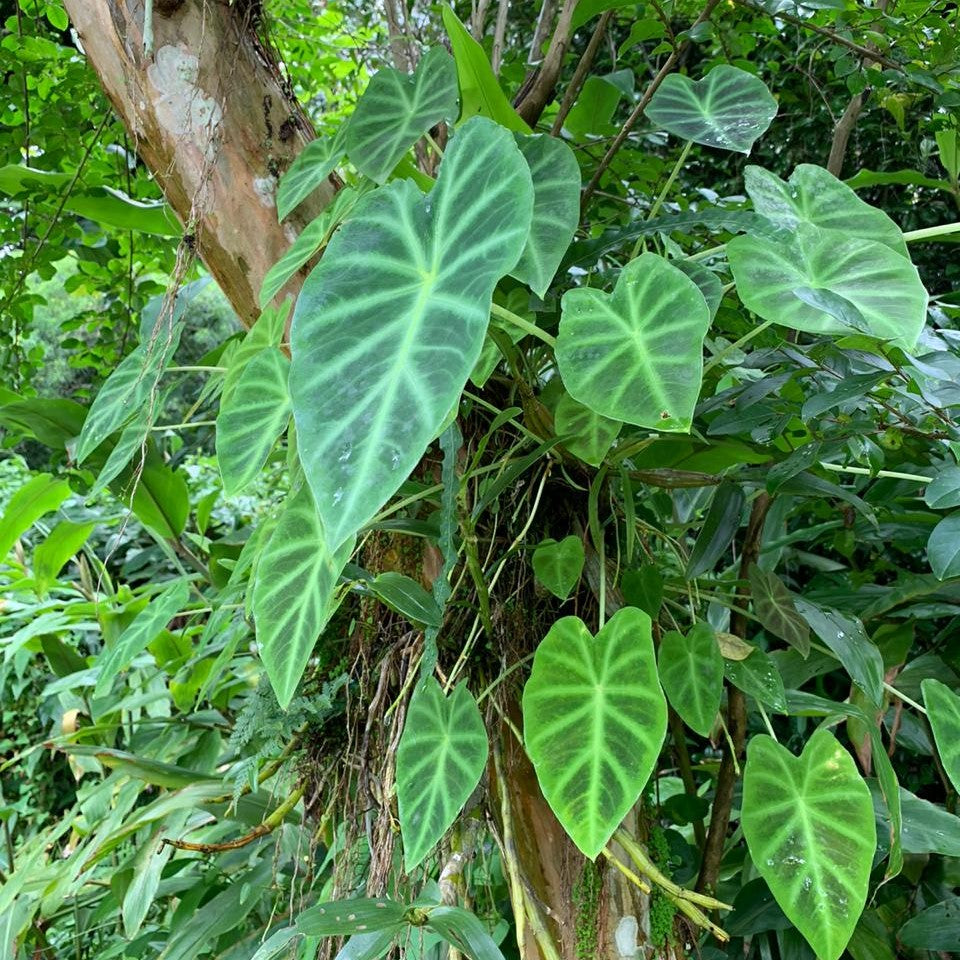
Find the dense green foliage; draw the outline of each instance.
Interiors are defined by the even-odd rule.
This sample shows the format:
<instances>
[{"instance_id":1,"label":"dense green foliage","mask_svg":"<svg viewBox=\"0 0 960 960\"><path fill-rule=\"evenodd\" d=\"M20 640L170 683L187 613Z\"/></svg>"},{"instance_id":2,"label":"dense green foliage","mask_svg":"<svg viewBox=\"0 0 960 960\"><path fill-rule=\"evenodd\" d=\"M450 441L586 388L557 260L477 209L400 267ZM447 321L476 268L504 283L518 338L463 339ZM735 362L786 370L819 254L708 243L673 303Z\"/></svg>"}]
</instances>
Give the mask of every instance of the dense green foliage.
<instances>
[{"instance_id":1,"label":"dense green foliage","mask_svg":"<svg viewBox=\"0 0 960 960\"><path fill-rule=\"evenodd\" d=\"M723 4L570 2L572 39L543 114L520 116L554 45L531 50L541 4L515 3L502 23L485 4L388 4L400 27L365 3L269 0L254 28L277 50L320 135L282 176L276 200L280 221L337 170L339 193L265 278L258 321L244 331L199 265L182 277L180 227L97 86L58 1L1 2L0 351L8 376L0 393L0 960L40 957L268 960L273 957L602 957L625 942L664 956L917 960L960 945L960 260L960 18L949 3L764 0ZM609 894L619 883L647 913L641 924ZM295 303L276 296L306 263L312 267Z\"/></svg>"}]
</instances>

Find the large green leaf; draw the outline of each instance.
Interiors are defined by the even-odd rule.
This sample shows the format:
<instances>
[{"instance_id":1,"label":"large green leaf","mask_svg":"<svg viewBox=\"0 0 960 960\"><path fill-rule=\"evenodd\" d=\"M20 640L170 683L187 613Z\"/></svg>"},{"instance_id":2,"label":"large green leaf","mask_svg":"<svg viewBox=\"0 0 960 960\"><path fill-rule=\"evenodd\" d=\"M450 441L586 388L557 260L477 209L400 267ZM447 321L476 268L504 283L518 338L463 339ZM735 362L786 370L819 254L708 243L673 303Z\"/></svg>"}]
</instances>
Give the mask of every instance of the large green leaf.
<instances>
[{"instance_id":1,"label":"large green leaf","mask_svg":"<svg viewBox=\"0 0 960 960\"><path fill-rule=\"evenodd\" d=\"M557 436L561 439L563 447L571 454L594 466L600 465L622 428L622 423L598 414L565 392L558 401L554 417L554 425Z\"/></svg>"},{"instance_id":2,"label":"large green leaf","mask_svg":"<svg viewBox=\"0 0 960 960\"><path fill-rule=\"evenodd\" d=\"M499 84L484 50L465 28L450 6L444 5L442 9L443 24L449 38L456 65L459 84L461 105L460 122L464 122L475 116L485 116L512 131L529 134L531 129L514 110Z\"/></svg>"},{"instance_id":3,"label":"large green leaf","mask_svg":"<svg viewBox=\"0 0 960 960\"><path fill-rule=\"evenodd\" d=\"M16 540L40 518L47 513L58 508L72 491L66 479L57 479L48 474L38 474L25 483L11 498L0 522L0 561L6 559Z\"/></svg>"},{"instance_id":4,"label":"large green leaf","mask_svg":"<svg viewBox=\"0 0 960 960\"><path fill-rule=\"evenodd\" d=\"M880 242L848 236L800 223L789 238L775 242L747 235L734 238L727 245L728 257L741 301L763 319L808 333L849 334L854 332L839 308L844 303L859 314L865 331L876 338L886 339L909 350L913 348L926 320L927 294L912 262ZM820 303L815 302L812 295L821 295Z\"/></svg>"},{"instance_id":5,"label":"large green leaf","mask_svg":"<svg viewBox=\"0 0 960 960\"><path fill-rule=\"evenodd\" d=\"M345 151L345 138L346 126L342 123L335 136L319 138L309 143L298 155L279 181L276 199L278 219L282 221L327 178L341 160Z\"/></svg>"},{"instance_id":6,"label":"large green leaf","mask_svg":"<svg viewBox=\"0 0 960 960\"><path fill-rule=\"evenodd\" d=\"M277 438L285 428L290 415L290 403L287 385L289 362L279 349L272 347L263 351L247 364L227 402L222 403L216 426L216 452L225 492L228 496L238 493L260 472Z\"/></svg>"},{"instance_id":7,"label":"large green leaf","mask_svg":"<svg viewBox=\"0 0 960 960\"><path fill-rule=\"evenodd\" d=\"M960 465L948 465L935 472L933 481L926 488L924 496L925 504L934 509L946 509L960 506Z\"/></svg>"},{"instance_id":8,"label":"large green leaf","mask_svg":"<svg viewBox=\"0 0 960 960\"><path fill-rule=\"evenodd\" d=\"M86 542L96 525L95 522L79 523L63 520L56 525L34 551L33 564L34 587L38 594L43 595L55 581L61 570L70 559L76 555Z\"/></svg>"},{"instance_id":9,"label":"large green leaf","mask_svg":"<svg viewBox=\"0 0 960 960\"><path fill-rule=\"evenodd\" d=\"M956 790L960 793L960 696L940 681L932 678L922 680L921 688L930 724L944 770Z\"/></svg>"},{"instance_id":10,"label":"large green leaf","mask_svg":"<svg viewBox=\"0 0 960 960\"><path fill-rule=\"evenodd\" d=\"M134 658L144 650L168 624L175 615L184 608L189 598L189 582L182 577L173 581L151 599L148 605L140 611L117 639L100 656L98 662L99 671L94 691L95 696L102 696L109 690L113 680L120 672L128 667Z\"/></svg>"},{"instance_id":11,"label":"large green leaf","mask_svg":"<svg viewBox=\"0 0 960 960\"><path fill-rule=\"evenodd\" d=\"M796 608L792 595L783 583L774 573L764 570L756 564L751 564L748 573L750 585L751 597L756 615L765 629L784 640L800 652L803 657L807 657L810 650L810 626L800 615Z\"/></svg>"},{"instance_id":12,"label":"large green leaf","mask_svg":"<svg viewBox=\"0 0 960 960\"><path fill-rule=\"evenodd\" d=\"M666 703L658 682L649 616L634 607L620 609L594 637L577 616L558 619L536 650L532 671L523 693L524 738L527 752L534 765L543 795L572 840L589 859L597 857L645 786L656 762L665 735L667 719Z\"/></svg>"},{"instance_id":13,"label":"large green leaf","mask_svg":"<svg viewBox=\"0 0 960 960\"><path fill-rule=\"evenodd\" d=\"M398 929L404 925L404 918L407 908L404 903L383 898L359 898L350 900L326 902L319 904L299 913L296 922L297 930L309 936L347 935L391 929Z\"/></svg>"},{"instance_id":14,"label":"large green leaf","mask_svg":"<svg viewBox=\"0 0 960 960\"><path fill-rule=\"evenodd\" d=\"M680 73L667 76L654 95L645 111L649 121L679 137L709 146L745 153L749 153L755 141L766 132L777 112L777 103L763 82L755 76L733 66L723 64L713 68L702 80L695 82Z\"/></svg>"},{"instance_id":15,"label":"large green leaf","mask_svg":"<svg viewBox=\"0 0 960 960\"><path fill-rule=\"evenodd\" d=\"M533 553L532 564L535 576L540 583L561 600L566 600L579 580L585 563L585 553L582 539L574 533L557 542L552 540L542 542Z\"/></svg>"},{"instance_id":16,"label":"large green leaf","mask_svg":"<svg viewBox=\"0 0 960 960\"><path fill-rule=\"evenodd\" d=\"M709 623L699 622L693 626L686 636L676 631L666 632L662 637L658 653L658 671L661 684L670 703L680 717L689 727L702 736L708 736L716 720L723 691L724 663L713 629Z\"/></svg>"},{"instance_id":17,"label":"large green leaf","mask_svg":"<svg viewBox=\"0 0 960 960\"><path fill-rule=\"evenodd\" d=\"M220 403L229 403L229 398L247 364L265 348L278 346L282 342L292 302L288 297L278 306L268 306L263 309L257 320L239 343L232 355L225 371Z\"/></svg>"},{"instance_id":18,"label":"large green leaf","mask_svg":"<svg viewBox=\"0 0 960 960\"><path fill-rule=\"evenodd\" d=\"M853 190L822 167L810 164L796 166L787 183L763 167L748 165L744 172L745 186L757 212L779 226L791 231L803 222L820 228L839 231L843 236L877 241L907 257L907 248L900 229L885 213L861 200Z\"/></svg>"},{"instance_id":19,"label":"large green leaf","mask_svg":"<svg viewBox=\"0 0 960 960\"><path fill-rule=\"evenodd\" d=\"M955 513L941 519L929 536L926 551L931 570L940 581L960 577L960 513Z\"/></svg>"},{"instance_id":20,"label":"large green leaf","mask_svg":"<svg viewBox=\"0 0 960 960\"><path fill-rule=\"evenodd\" d=\"M531 218L533 190L528 167L509 133L479 116L465 124L451 140L434 189L424 198L410 180L395 181L367 196L333 238L322 261L310 275L298 299L291 332L292 356L290 383L300 456L333 550L365 524L407 477L449 414L479 356L487 326L494 284L516 264L524 245Z\"/></svg>"},{"instance_id":21,"label":"large green leaf","mask_svg":"<svg viewBox=\"0 0 960 960\"><path fill-rule=\"evenodd\" d=\"M960 896L954 896L929 907L907 921L900 929L897 936L899 942L908 947L924 951L943 951L945 955L954 955L960 941Z\"/></svg>"},{"instance_id":22,"label":"large green leaf","mask_svg":"<svg viewBox=\"0 0 960 960\"><path fill-rule=\"evenodd\" d=\"M563 382L571 396L605 417L664 431L688 431L701 385L703 341L710 322L710 312L698 285L663 258L650 252L634 259L622 270L612 294L588 287L569 290L563 297L556 356Z\"/></svg>"},{"instance_id":23,"label":"large green leaf","mask_svg":"<svg viewBox=\"0 0 960 960\"><path fill-rule=\"evenodd\" d=\"M533 217L526 245L512 275L528 285L540 297L544 297L579 224L581 175L578 162L571 148L563 140L544 134L527 136L516 133L517 144L529 166L533 181L534 195Z\"/></svg>"},{"instance_id":24,"label":"large green leaf","mask_svg":"<svg viewBox=\"0 0 960 960\"><path fill-rule=\"evenodd\" d=\"M447 831L477 785L487 760L488 744L482 717L475 701L465 684L460 684L445 698L439 683L430 676L417 688L412 698L397 754L396 768L398 808L404 852L404 868L408 874L422 862Z\"/></svg>"},{"instance_id":25,"label":"large green leaf","mask_svg":"<svg viewBox=\"0 0 960 960\"><path fill-rule=\"evenodd\" d=\"M155 448L149 447L142 469L127 468L111 485L112 489L120 491L125 500L142 523L166 539L177 539L184 530L189 512L189 490L183 473L168 466Z\"/></svg>"},{"instance_id":26,"label":"large green leaf","mask_svg":"<svg viewBox=\"0 0 960 960\"><path fill-rule=\"evenodd\" d=\"M421 59L411 76L389 67L383 68L374 75L359 101L347 125L345 144L349 159L360 172L379 183L387 179L405 153L439 121L456 119L458 93L457 72L454 60L442 46L432 47Z\"/></svg>"},{"instance_id":27,"label":"large green leaf","mask_svg":"<svg viewBox=\"0 0 960 960\"><path fill-rule=\"evenodd\" d=\"M754 736L749 743L744 778L741 823L752 860L786 915L805 937L821 960L837 960L847 945L865 905L876 842L876 833L871 795L851 756L828 730L822 727L811 736L798 758L765 734Z\"/></svg>"}]
</instances>

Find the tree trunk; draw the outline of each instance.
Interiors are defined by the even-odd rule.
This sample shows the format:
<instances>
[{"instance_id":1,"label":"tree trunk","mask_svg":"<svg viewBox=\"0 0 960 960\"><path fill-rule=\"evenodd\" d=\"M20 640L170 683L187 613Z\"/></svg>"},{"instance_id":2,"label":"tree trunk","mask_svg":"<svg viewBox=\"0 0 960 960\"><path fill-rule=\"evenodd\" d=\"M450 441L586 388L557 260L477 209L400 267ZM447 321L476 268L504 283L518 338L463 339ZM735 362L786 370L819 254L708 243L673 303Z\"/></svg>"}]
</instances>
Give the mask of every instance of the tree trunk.
<instances>
[{"instance_id":1,"label":"tree trunk","mask_svg":"<svg viewBox=\"0 0 960 960\"><path fill-rule=\"evenodd\" d=\"M87 57L127 129L135 147L193 240L197 251L244 324L250 325L259 314L258 295L265 272L281 257L303 226L321 210L336 190L332 181L301 205L282 227L278 222L275 201L277 179L314 134L310 124L283 79L272 55L258 40L250 17L255 4L222 0L154 0L151 24L144 25L144 0L65 0L66 8ZM283 292L296 292L303 279L300 275Z\"/></svg>"}]
</instances>

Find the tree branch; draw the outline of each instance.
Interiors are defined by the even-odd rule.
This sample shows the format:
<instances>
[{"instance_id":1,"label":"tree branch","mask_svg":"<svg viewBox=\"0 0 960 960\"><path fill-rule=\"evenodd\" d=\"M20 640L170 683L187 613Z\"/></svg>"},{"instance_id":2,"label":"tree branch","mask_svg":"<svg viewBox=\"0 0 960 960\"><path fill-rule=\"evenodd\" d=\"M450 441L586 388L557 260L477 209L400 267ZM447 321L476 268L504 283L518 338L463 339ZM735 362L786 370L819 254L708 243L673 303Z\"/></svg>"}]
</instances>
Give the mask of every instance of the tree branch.
<instances>
[{"instance_id":1,"label":"tree branch","mask_svg":"<svg viewBox=\"0 0 960 960\"><path fill-rule=\"evenodd\" d=\"M572 78L566 90L557 115L551 130L551 135L559 136L563 128L564 123L581 91L613 15L613 10L607 10L602 15L579 62Z\"/></svg>"},{"instance_id":2,"label":"tree branch","mask_svg":"<svg viewBox=\"0 0 960 960\"><path fill-rule=\"evenodd\" d=\"M546 56L516 107L518 113L531 127L536 124L552 95L561 71L564 57L572 37L572 23L577 0L565 0L560 12Z\"/></svg>"}]
</instances>

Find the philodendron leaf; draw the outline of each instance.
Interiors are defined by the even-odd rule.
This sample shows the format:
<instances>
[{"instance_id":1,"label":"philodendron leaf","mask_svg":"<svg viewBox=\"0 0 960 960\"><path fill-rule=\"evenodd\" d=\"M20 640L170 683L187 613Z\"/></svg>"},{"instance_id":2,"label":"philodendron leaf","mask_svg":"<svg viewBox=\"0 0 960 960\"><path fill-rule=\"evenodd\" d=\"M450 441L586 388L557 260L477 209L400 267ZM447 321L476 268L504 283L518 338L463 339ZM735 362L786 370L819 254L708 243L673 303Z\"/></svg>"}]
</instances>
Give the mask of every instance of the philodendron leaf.
<instances>
[{"instance_id":1,"label":"philodendron leaf","mask_svg":"<svg viewBox=\"0 0 960 960\"><path fill-rule=\"evenodd\" d=\"M594 637L578 617L566 617L556 621L536 651L532 671L523 693L524 741L545 799L572 840L587 858L596 858L644 788L655 765L665 735L667 719L666 703L658 681L649 616L634 607L621 608Z\"/></svg>"},{"instance_id":2,"label":"philodendron leaf","mask_svg":"<svg viewBox=\"0 0 960 960\"><path fill-rule=\"evenodd\" d=\"M447 698L437 681L430 676L417 689L412 698L398 750L396 763L398 808L404 851L404 864L407 874L419 865L444 835L477 785L487 760L488 744L482 717L475 701L465 684L459 684Z\"/></svg>"},{"instance_id":3,"label":"philodendron leaf","mask_svg":"<svg viewBox=\"0 0 960 960\"><path fill-rule=\"evenodd\" d=\"M745 186L757 212L779 226L791 231L804 222L823 229L835 230L844 236L876 241L907 257L907 248L901 230L887 214L861 200L851 188L822 167L810 164L796 166L787 183L763 167L748 165L744 172Z\"/></svg>"},{"instance_id":4,"label":"philodendron leaf","mask_svg":"<svg viewBox=\"0 0 960 960\"><path fill-rule=\"evenodd\" d=\"M533 216L529 235L521 257L511 275L525 283L540 297L544 297L579 224L581 175L578 163L572 149L562 140L545 134L525 135L517 133L515 137L519 148L530 168L534 189Z\"/></svg>"},{"instance_id":5,"label":"philodendron leaf","mask_svg":"<svg viewBox=\"0 0 960 960\"><path fill-rule=\"evenodd\" d=\"M289 705L319 635L333 611L332 603L335 586L353 548L352 538L335 551L330 550L309 488L305 484L290 496L258 562L252 593L252 606L260 655L280 705L285 709Z\"/></svg>"},{"instance_id":6,"label":"philodendron leaf","mask_svg":"<svg viewBox=\"0 0 960 960\"><path fill-rule=\"evenodd\" d=\"M755 141L766 132L777 112L777 103L764 83L754 75L729 65L719 65L710 71L702 80L695 82L678 73L667 76L654 95L644 113L652 123L683 139L714 147L748 154Z\"/></svg>"},{"instance_id":7,"label":"philodendron leaf","mask_svg":"<svg viewBox=\"0 0 960 960\"><path fill-rule=\"evenodd\" d=\"M463 125L451 141L432 192L425 198L410 180L397 180L367 196L333 238L324 257L307 280L298 299L291 332L292 356L290 383L300 456L331 546L334 550L368 521L409 475L455 404L482 348L494 286L519 260L531 219L533 191L529 170L510 133L479 116Z\"/></svg>"},{"instance_id":8,"label":"philodendron leaf","mask_svg":"<svg viewBox=\"0 0 960 960\"><path fill-rule=\"evenodd\" d=\"M960 513L955 513L941 519L929 536L926 551L931 570L940 581L960 577Z\"/></svg>"},{"instance_id":9,"label":"philodendron leaf","mask_svg":"<svg viewBox=\"0 0 960 960\"><path fill-rule=\"evenodd\" d=\"M622 423L603 416L595 412L565 392L557 403L554 419L554 425L557 436L561 438L562 445L568 452L594 466L599 466L622 428Z\"/></svg>"},{"instance_id":10,"label":"philodendron leaf","mask_svg":"<svg viewBox=\"0 0 960 960\"><path fill-rule=\"evenodd\" d=\"M631 261L621 272L612 295L593 288L572 288L563 297L556 356L561 376L570 395L604 417L663 431L688 431L701 385L703 342L711 317L700 288L686 275L657 254L647 253Z\"/></svg>"},{"instance_id":11,"label":"philodendron leaf","mask_svg":"<svg viewBox=\"0 0 960 960\"><path fill-rule=\"evenodd\" d=\"M712 626L705 622L696 623L685 637L677 631L669 631L663 635L658 652L658 675L668 700L682 720L693 730L702 736L708 736L716 720L723 690L724 664Z\"/></svg>"},{"instance_id":12,"label":"philodendron leaf","mask_svg":"<svg viewBox=\"0 0 960 960\"><path fill-rule=\"evenodd\" d=\"M350 900L335 901L322 903L301 912L296 918L296 928L306 936L343 936L392 929L400 929L403 925L407 907L404 903L383 898L359 898Z\"/></svg>"},{"instance_id":13,"label":"philodendron leaf","mask_svg":"<svg viewBox=\"0 0 960 960\"><path fill-rule=\"evenodd\" d=\"M457 72L453 58L441 45L432 48L421 58L412 75L407 75L387 66L376 73L365 90L347 124L345 144L350 161L362 173L379 183L384 183L407 151L439 121L456 119L458 97Z\"/></svg>"},{"instance_id":14,"label":"philodendron leaf","mask_svg":"<svg viewBox=\"0 0 960 960\"><path fill-rule=\"evenodd\" d=\"M345 150L345 138L346 126L342 123L335 136L319 138L311 142L303 149L280 179L276 197L278 220L282 221L328 177L343 157Z\"/></svg>"},{"instance_id":15,"label":"philodendron leaf","mask_svg":"<svg viewBox=\"0 0 960 960\"><path fill-rule=\"evenodd\" d=\"M810 654L810 627L797 610L792 596L782 582L774 573L766 571L755 564L751 564L748 573L754 610L763 627L795 648L805 658Z\"/></svg>"},{"instance_id":16,"label":"philodendron leaf","mask_svg":"<svg viewBox=\"0 0 960 960\"><path fill-rule=\"evenodd\" d=\"M728 258L742 303L766 320L809 333L851 334L849 323L837 318L837 309L824 310L795 294L799 290L822 291L842 298L860 313L868 334L911 350L918 338L926 320L927 295L914 264L881 242L843 235L800 222L790 237L776 242L747 235L733 238L727 245Z\"/></svg>"},{"instance_id":17,"label":"philodendron leaf","mask_svg":"<svg viewBox=\"0 0 960 960\"><path fill-rule=\"evenodd\" d=\"M582 539L572 533L561 541L544 541L534 552L532 559L533 570L537 580L553 594L562 600L566 600L579 580L585 561L585 553Z\"/></svg>"},{"instance_id":18,"label":"philodendron leaf","mask_svg":"<svg viewBox=\"0 0 960 960\"><path fill-rule=\"evenodd\" d=\"M960 696L940 681L932 678L922 680L921 688L929 721L944 770L956 790L960 793Z\"/></svg>"},{"instance_id":19,"label":"philodendron leaf","mask_svg":"<svg viewBox=\"0 0 960 960\"><path fill-rule=\"evenodd\" d=\"M798 758L767 735L756 735L749 742L744 776L741 824L752 860L784 912L811 945L820 960L837 960L845 949L865 905L876 841L873 807L869 789L857 771L854 760L827 729L821 727L810 738Z\"/></svg>"},{"instance_id":20,"label":"philodendron leaf","mask_svg":"<svg viewBox=\"0 0 960 960\"><path fill-rule=\"evenodd\" d=\"M287 385L289 362L279 349L272 347L264 350L246 365L227 401L222 404L216 427L216 451L225 493L229 496L237 493L256 477L264 465L277 438L285 428L290 415L290 403Z\"/></svg>"}]
</instances>

